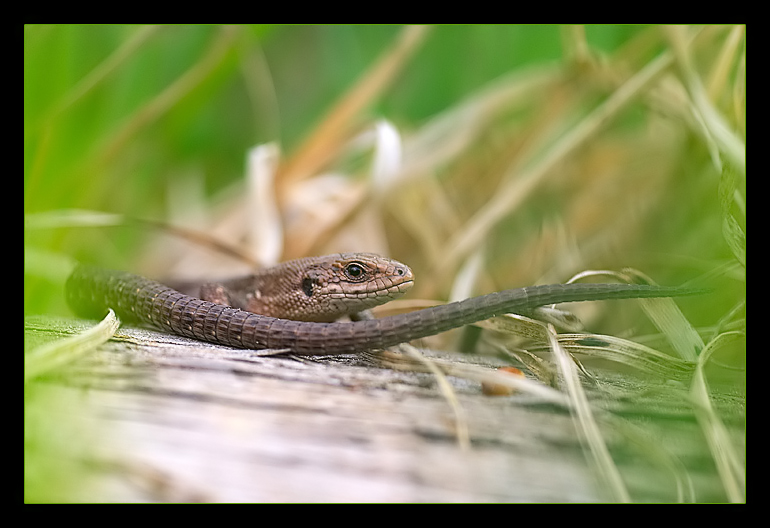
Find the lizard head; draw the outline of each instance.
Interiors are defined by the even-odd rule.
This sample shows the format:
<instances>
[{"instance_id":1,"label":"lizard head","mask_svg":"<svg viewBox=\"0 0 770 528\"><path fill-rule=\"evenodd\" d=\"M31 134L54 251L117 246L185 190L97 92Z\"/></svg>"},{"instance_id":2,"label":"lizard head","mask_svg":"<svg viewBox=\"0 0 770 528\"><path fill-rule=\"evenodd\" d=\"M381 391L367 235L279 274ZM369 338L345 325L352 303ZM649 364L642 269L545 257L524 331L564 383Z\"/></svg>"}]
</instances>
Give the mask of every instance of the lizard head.
<instances>
[{"instance_id":1,"label":"lizard head","mask_svg":"<svg viewBox=\"0 0 770 528\"><path fill-rule=\"evenodd\" d=\"M343 253L328 256L297 260L299 284L295 287L292 296L292 305L299 314L292 318L301 318L308 321L332 321L344 316L363 311L390 301L401 296L413 286L414 277L410 268L403 263L371 253Z\"/></svg>"}]
</instances>

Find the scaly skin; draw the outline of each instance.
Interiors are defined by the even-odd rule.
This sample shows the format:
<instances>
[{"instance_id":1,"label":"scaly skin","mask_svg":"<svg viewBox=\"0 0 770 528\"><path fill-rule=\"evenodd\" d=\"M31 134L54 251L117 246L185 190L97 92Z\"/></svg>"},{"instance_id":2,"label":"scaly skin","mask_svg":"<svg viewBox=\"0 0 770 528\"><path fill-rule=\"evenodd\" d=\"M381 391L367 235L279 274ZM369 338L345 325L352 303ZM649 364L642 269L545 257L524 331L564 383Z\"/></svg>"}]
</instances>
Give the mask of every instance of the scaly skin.
<instances>
[{"instance_id":1,"label":"scaly skin","mask_svg":"<svg viewBox=\"0 0 770 528\"><path fill-rule=\"evenodd\" d=\"M101 318L110 307L125 321L139 321L178 335L240 348L282 350L301 355L345 354L383 348L439 333L505 313L526 313L539 306L567 302L630 298L679 296L698 294L701 290L632 284L560 284L511 289L400 315L354 322L307 322L253 313L186 295L152 280L132 274L79 265L67 281L68 302L75 312L86 317ZM394 263L395 274L403 280L395 289L408 288L412 282L411 270L403 264ZM280 269L291 275L289 283L302 284L301 266L284 263ZM348 263L360 253L320 258L327 259L341 258ZM300 289L288 289L295 298L307 294ZM342 263L335 269L344 270L346 265ZM389 300L388 294L378 297ZM389 291L393 286L386 286L384 290Z\"/></svg>"},{"instance_id":2,"label":"scaly skin","mask_svg":"<svg viewBox=\"0 0 770 528\"><path fill-rule=\"evenodd\" d=\"M285 319L320 322L332 322L346 315L351 315L388 302L402 295L412 287L414 278L411 269L400 262L368 253L351 253L298 259L289 261L248 276L221 282L203 284L200 293L201 299L264 315Z\"/></svg>"}]
</instances>

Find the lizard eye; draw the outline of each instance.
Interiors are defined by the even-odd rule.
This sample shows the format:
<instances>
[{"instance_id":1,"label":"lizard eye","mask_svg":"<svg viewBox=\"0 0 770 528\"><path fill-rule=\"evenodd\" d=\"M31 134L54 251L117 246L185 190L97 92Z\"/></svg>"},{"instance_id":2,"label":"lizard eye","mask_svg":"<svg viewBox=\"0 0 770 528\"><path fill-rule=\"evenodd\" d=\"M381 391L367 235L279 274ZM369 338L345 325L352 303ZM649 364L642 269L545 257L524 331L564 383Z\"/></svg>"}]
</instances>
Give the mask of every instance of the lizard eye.
<instances>
[{"instance_id":1,"label":"lizard eye","mask_svg":"<svg viewBox=\"0 0 770 528\"><path fill-rule=\"evenodd\" d=\"M354 280L361 279L365 274L365 268L360 264L355 262L348 264L345 268L345 273L350 279Z\"/></svg>"}]
</instances>

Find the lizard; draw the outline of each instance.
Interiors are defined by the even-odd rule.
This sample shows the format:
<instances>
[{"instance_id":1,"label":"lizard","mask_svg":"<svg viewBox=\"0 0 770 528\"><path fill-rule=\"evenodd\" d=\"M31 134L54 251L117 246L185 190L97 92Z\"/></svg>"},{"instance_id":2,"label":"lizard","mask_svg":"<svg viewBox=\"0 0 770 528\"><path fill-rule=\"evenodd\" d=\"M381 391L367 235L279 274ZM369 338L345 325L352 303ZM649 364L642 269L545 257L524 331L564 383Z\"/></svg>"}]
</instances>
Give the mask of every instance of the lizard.
<instances>
[{"instance_id":1,"label":"lizard","mask_svg":"<svg viewBox=\"0 0 770 528\"><path fill-rule=\"evenodd\" d=\"M414 283L413 272L405 264L369 253L350 253L308 258L289 261L241 280L210 284L201 290L210 300L186 295L156 281L135 274L79 264L66 281L67 302L76 314L90 318L101 318L111 307L123 321L143 323L174 334L222 345L248 349L284 351L300 355L348 354L389 347L507 313L525 314L540 306L568 302L616 299L683 296L704 293L700 289L638 284L608 283L581 283L540 285L505 290L406 313L381 318L344 322L331 322L337 318L386 302L405 293ZM262 313L254 313L246 310L257 305Z\"/></svg>"},{"instance_id":2,"label":"lizard","mask_svg":"<svg viewBox=\"0 0 770 528\"><path fill-rule=\"evenodd\" d=\"M218 282L203 283L199 295L201 299L259 314L294 320L318 322L332 322L346 315L353 315L401 296L412 287L414 278L411 268L400 262L369 253L343 253L320 257L310 257L291 260L246 276Z\"/></svg>"}]
</instances>

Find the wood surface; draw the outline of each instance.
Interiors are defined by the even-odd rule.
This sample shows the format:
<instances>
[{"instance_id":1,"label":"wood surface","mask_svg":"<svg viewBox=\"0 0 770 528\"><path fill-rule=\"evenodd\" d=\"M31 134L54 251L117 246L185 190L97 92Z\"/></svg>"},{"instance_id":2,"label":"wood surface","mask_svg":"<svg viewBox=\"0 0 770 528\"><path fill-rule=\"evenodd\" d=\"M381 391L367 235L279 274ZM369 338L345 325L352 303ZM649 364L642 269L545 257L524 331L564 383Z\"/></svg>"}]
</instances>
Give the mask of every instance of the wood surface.
<instances>
[{"instance_id":1,"label":"wood surface","mask_svg":"<svg viewBox=\"0 0 770 528\"><path fill-rule=\"evenodd\" d=\"M614 500L602 485L578 437L572 415L566 409L523 393L500 397L484 396L478 383L449 376L470 436L470 449L457 443L457 414L438 388L433 374L389 369L379 364L376 356L338 356L315 359L257 356L251 353L142 329L121 327L114 339L65 368L65 373L35 381L35 390L58 401L57 407L40 412L62 413L89 424L88 430L95 431L84 446L71 445L72 453L90 473L88 491L80 498L85 501L274 502L599 502ZM721 501L724 497L707 448L690 413L658 402L656 410L642 419L648 431L662 441L666 437L677 460L696 460L685 470L685 485L665 467L635 453L619 435L606 431L613 457L634 501ZM71 334L90 325L85 321L46 318L25 320L25 334L32 341ZM636 401L613 411L630 416L645 402ZM742 419L733 424L739 442L743 432Z\"/></svg>"}]
</instances>

